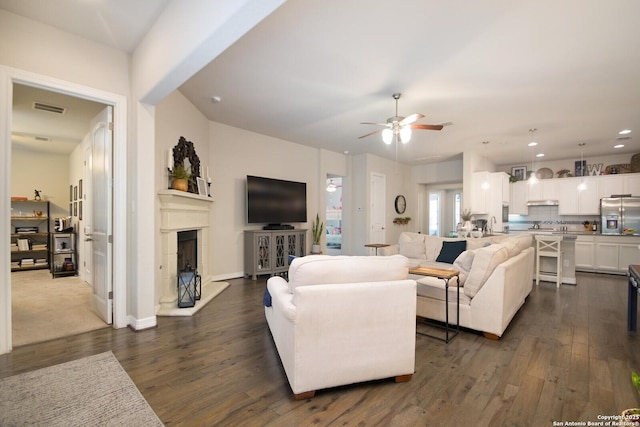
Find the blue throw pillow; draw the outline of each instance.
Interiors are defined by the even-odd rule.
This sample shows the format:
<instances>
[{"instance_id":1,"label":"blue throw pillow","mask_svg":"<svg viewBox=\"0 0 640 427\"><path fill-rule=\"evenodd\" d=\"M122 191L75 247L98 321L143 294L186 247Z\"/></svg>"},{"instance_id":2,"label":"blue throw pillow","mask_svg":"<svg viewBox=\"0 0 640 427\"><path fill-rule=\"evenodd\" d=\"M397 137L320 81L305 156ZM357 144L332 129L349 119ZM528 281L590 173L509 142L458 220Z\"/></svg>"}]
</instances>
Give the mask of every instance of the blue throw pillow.
<instances>
[{"instance_id":1,"label":"blue throw pillow","mask_svg":"<svg viewBox=\"0 0 640 427\"><path fill-rule=\"evenodd\" d=\"M442 248L436 260L438 262L442 262L452 264L459 255L466 250L467 244L466 239L461 241L447 241L443 242Z\"/></svg>"},{"instance_id":2,"label":"blue throw pillow","mask_svg":"<svg viewBox=\"0 0 640 427\"><path fill-rule=\"evenodd\" d=\"M266 307L271 307L272 305L272 299L267 287L265 289L263 297L263 305Z\"/></svg>"}]
</instances>

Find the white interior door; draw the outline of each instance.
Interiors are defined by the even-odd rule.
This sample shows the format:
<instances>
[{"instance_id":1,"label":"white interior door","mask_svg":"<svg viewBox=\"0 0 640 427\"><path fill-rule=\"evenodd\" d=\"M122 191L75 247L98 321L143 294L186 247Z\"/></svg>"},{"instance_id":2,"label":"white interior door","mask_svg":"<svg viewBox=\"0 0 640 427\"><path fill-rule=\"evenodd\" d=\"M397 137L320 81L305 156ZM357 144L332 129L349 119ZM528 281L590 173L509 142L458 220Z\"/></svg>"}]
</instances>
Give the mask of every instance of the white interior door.
<instances>
[{"instance_id":1,"label":"white interior door","mask_svg":"<svg viewBox=\"0 0 640 427\"><path fill-rule=\"evenodd\" d=\"M370 216L371 226L369 236L369 243L385 243L385 223L386 213L385 209L386 191L386 177L382 174L372 173L371 178L371 205Z\"/></svg>"},{"instance_id":2,"label":"white interior door","mask_svg":"<svg viewBox=\"0 0 640 427\"><path fill-rule=\"evenodd\" d=\"M92 210L92 202L93 198L92 189L92 159L93 143L85 148L83 167L83 178L84 182L82 198L83 202L83 228L81 233L82 263L80 272L82 279L93 286L93 246L92 235L93 231Z\"/></svg>"},{"instance_id":3,"label":"white interior door","mask_svg":"<svg viewBox=\"0 0 640 427\"><path fill-rule=\"evenodd\" d=\"M92 189L90 201L92 216L92 232L86 237L92 239L93 296L93 303L96 311L106 323L111 324L113 315L112 274L112 253L111 249L112 229L111 219L112 203L112 176L113 112L112 107L108 106L92 120L91 126L92 132L91 173Z\"/></svg>"}]
</instances>

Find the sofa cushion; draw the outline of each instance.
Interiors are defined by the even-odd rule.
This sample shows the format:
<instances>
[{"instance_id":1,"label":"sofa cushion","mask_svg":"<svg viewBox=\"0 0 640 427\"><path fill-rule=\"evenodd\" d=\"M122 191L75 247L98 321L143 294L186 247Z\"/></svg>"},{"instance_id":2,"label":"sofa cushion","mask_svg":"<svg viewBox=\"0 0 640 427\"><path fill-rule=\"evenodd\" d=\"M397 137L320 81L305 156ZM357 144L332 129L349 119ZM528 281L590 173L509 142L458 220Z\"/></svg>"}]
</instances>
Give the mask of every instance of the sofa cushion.
<instances>
[{"instance_id":1,"label":"sofa cushion","mask_svg":"<svg viewBox=\"0 0 640 427\"><path fill-rule=\"evenodd\" d=\"M425 297L445 302L445 280L434 277L424 277L424 276L416 281L417 285L417 295L420 297ZM450 303L455 303L458 296L457 294L458 290L457 286L455 286L455 278L450 281L448 291L448 298ZM461 305L470 305L471 300L460 288L460 292L459 296Z\"/></svg>"},{"instance_id":2,"label":"sofa cushion","mask_svg":"<svg viewBox=\"0 0 640 427\"><path fill-rule=\"evenodd\" d=\"M437 258L436 257L436 262L443 262L453 264L456 259L460 254L466 250L467 244L468 243L464 240L460 241L443 241L441 250Z\"/></svg>"},{"instance_id":3,"label":"sofa cushion","mask_svg":"<svg viewBox=\"0 0 640 427\"><path fill-rule=\"evenodd\" d=\"M468 250L461 253L455 260L453 264L454 268L460 271L459 280L459 285L463 287L472 267L473 260L475 256L475 251Z\"/></svg>"},{"instance_id":4,"label":"sofa cushion","mask_svg":"<svg viewBox=\"0 0 640 427\"><path fill-rule=\"evenodd\" d=\"M408 274L408 259L400 254L386 257L380 256L344 256L310 255L303 257L299 257L292 261L289 269L288 278L289 290L292 294L297 286L303 286L325 284L336 284L366 282L376 282L406 279Z\"/></svg>"},{"instance_id":5,"label":"sofa cushion","mask_svg":"<svg viewBox=\"0 0 640 427\"><path fill-rule=\"evenodd\" d=\"M509 254L508 249L501 244L494 244L483 248L477 249L474 257L471 270L464 284L464 293L471 298L475 296L498 265L505 261L509 258Z\"/></svg>"},{"instance_id":6,"label":"sofa cushion","mask_svg":"<svg viewBox=\"0 0 640 427\"><path fill-rule=\"evenodd\" d=\"M423 239L414 239L406 241L399 243L399 254L400 254L408 258L419 259L425 259L425 245Z\"/></svg>"}]
</instances>

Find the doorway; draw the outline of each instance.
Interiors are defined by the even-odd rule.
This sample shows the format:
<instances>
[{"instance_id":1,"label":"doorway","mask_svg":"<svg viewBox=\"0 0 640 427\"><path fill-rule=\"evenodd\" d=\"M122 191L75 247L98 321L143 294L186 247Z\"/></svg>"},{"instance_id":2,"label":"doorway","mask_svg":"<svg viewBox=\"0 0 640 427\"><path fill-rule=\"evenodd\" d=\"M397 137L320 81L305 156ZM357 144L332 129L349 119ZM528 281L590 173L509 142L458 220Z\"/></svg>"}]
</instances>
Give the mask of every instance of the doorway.
<instances>
[{"instance_id":1,"label":"doorway","mask_svg":"<svg viewBox=\"0 0 640 427\"><path fill-rule=\"evenodd\" d=\"M326 228L326 244L327 254L332 255L342 255L342 239L343 223L342 219L343 209L343 193L342 176L327 175L326 184L326 218L325 222Z\"/></svg>"},{"instance_id":2,"label":"doorway","mask_svg":"<svg viewBox=\"0 0 640 427\"><path fill-rule=\"evenodd\" d=\"M72 226L75 251L72 261L79 276L53 279L45 264L43 270L34 271L28 270L11 272L12 300L12 333L14 345L28 344L74 334L106 326L91 310L91 279L83 267L86 263L84 251L86 243L81 231L90 219L87 202L91 197L90 181L85 175L85 147L89 145L90 121L97 113L105 108L104 104L24 84L14 83L12 105L11 195L30 196L36 188L50 205L49 230L55 232L56 218L66 218L65 223ZM59 259L49 256L48 269L55 269ZM31 293L31 297L25 299L25 292ZM65 317L70 320L66 322L61 317ZM45 303L47 297L51 302Z\"/></svg>"}]
</instances>

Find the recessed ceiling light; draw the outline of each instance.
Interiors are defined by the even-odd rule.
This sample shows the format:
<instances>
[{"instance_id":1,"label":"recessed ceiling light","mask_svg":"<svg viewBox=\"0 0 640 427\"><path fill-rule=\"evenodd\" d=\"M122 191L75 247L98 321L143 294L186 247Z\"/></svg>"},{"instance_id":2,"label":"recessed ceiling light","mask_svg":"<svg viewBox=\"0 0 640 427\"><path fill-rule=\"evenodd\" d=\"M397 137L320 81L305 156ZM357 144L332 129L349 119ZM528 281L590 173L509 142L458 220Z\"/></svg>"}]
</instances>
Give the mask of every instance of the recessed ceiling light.
<instances>
[{"instance_id":1,"label":"recessed ceiling light","mask_svg":"<svg viewBox=\"0 0 640 427\"><path fill-rule=\"evenodd\" d=\"M622 144L618 144L613 147L614 148L619 149L617 148L622 148L626 145Z\"/></svg>"},{"instance_id":2,"label":"recessed ceiling light","mask_svg":"<svg viewBox=\"0 0 640 427\"><path fill-rule=\"evenodd\" d=\"M529 142L528 145L530 147L537 146L538 144L537 142L533 141L531 142Z\"/></svg>"},{"instance_id":3,"label":"recessed ceiling light","mask_svg":"<svg viewBox=\"0 0 640 427\"><path fill-rule=\"evenodd\" d=\"M631 133L631 130L627 129L623 130L622 130L618 133L621 135L625 135Z\"/></svg>"},{"instance_id":4,"label":"recessed ceiling light","mask_svg":"<svg viewBox=\"0 0 640 427\"><path fill-rule=\"evenodd\" d=\"M536 157L543 157L546 155L543 153L540 153L536 154Z\"/></svg>"}]
</instances>

